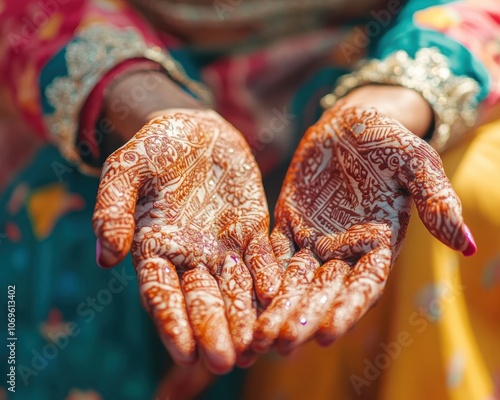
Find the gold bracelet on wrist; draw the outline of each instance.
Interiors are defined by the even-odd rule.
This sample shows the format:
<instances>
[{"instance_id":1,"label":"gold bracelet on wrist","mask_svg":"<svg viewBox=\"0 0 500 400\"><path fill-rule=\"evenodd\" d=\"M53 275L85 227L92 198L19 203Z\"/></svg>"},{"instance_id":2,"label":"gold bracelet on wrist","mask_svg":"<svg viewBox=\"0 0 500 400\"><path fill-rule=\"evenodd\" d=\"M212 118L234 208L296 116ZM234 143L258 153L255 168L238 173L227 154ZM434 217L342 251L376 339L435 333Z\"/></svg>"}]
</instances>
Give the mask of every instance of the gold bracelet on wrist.
<instances>
[{"instance_id":1,"label":"gold bracelet on wrist","mask_svg":"<svg viewBox=\"0 0 500 400\"><path fill-rule=\"evenodd\" d=\"M418 51L413 59L404 51L399 51L382 60L374 59L367 62L355 71L340 78L333 92L323 97L320 103L324 109L329 108L337 101L354 89L369 84L398 85L416 90L432 107L435 120L433 135L429 142L438 152L442 152L456 143L473 127L477 119L477 95L479 91L479 84L471 78L464 76L455 76L450 70L446 57L435 48L425 48Z\"/></svg>"}]
</instances>

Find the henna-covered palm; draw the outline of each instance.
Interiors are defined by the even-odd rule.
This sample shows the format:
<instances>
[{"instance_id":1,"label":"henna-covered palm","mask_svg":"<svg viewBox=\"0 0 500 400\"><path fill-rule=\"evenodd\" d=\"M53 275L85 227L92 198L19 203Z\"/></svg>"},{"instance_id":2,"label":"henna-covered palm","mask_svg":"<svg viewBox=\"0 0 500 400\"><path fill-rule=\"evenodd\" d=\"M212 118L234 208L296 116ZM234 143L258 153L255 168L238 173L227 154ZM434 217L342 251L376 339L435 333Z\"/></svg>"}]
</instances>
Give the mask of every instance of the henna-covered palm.
<instances>
[{"instance_id":1,"label":"henna-covered palm","mask_svg":"<svg viewBox=\"0 0 500 400\"><path fill-rule=\"evenodd\" d=\"M259 171L248 146L240 133L213 111L173 110L162 117L151 121L126 144L108 158L103 169L93 221L101 252L100 265L114 266L131 250L143 303L155 322L164 344L178 364L191 364L200 355L209 369L216 373L227 372L235 363L246 365L253 356L250 347L256 314L254 291L261 302L266 305L279 289L281 274L272 252L268 237L269 217Z\"/></svg>"},{"instance_id":2,"label":"henna-covered palm","mask_svg":"<svg viewBox=\"0 0 500 400\"><path fill-rule=\"evenodd\" d=\"M381 296L389 273L403 243L410 218L412 199L416 204L420 217L430 232L445 244L468 255L475 251L471 236L461 216L461 204L444 172L440 157L427 143L410 132L395 120L372 109L349 107L340 104L334 108L326 111L318 123L307 131L295 154L285 180L275 211L276 225L271 236L271 242L279 264L287 268L280 291L269 307L259 318L256 325L254 349L263 351L276 341L279 350L285 353L313 336L321 344L329 344L352 327Z\"/></svg>"}]
</instances>

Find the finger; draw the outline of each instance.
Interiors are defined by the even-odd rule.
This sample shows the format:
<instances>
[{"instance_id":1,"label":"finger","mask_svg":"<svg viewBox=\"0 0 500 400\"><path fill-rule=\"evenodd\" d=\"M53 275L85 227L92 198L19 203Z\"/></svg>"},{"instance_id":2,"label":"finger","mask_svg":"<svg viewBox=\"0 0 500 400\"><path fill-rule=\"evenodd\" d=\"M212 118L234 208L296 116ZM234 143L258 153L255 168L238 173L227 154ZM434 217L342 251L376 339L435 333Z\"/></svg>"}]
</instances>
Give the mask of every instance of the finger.
<instances>
[{"instance_id":1,"label":"finger","mask_svg":"<svg viewBox=\"0 0 500 400\"><path fill-rule=\"evenodd\" d=\"M139 263L137 267L137 273L139 288L143 305L151 316L156 326L162 341L174 360L180 365L189 365L197 360L196 345L187 314L183 295L175 267L170 261L160 258L152 258Z\"/></svg>"},{"instance_id":2,"label":"finger","mask_svg":"<svg viewBox=\"0 0 500 400\"><path fill-rule=\"evenodd\" d=\"M217 377L207 370L203 364L198 363L191 366L186 366L172 365L164 375L157 387L153 400L186 400L199 398L202 394L213 382Z\"/></svg>"},{"instance_id":3,"label":"finger","mask_svg":"<svg viewBox=\"0 0 500 400\"><path fill-rule=\"evenodd\" d=\"M266 233L261 233L253 237L250 241L245 250L244 257L244 261L253 276L255 287L255 291L259 301L263 306L267 306L276 295L280 287L283 271L278 265L275 258L271 245Z\"/></svg>"},{"instance_id":4,"label":"finger","mask_svg":"<svg viewBox=\"0 0 500 400\"><path fill-rule=\"evenodd\" d=\"M406 170L406 179L405 184L415 202L420 218L427 228L435 237L448 246L456 250L462 251L466 255L471 255L475 253L476 247L470 231L463 221L461 203L444 171L443 166L438 154L427 143L423 143L415 149L415 155L409 162L409 166Z\"/></svg>"},{"instance_id":5,"label":"finger","mask_svg":"<svg viewBox=\"0 0 500 400\"><path fill-rule=\"evenodd\" d=\"M252 346L257 352L266 352L278 336L283 324L299 303L300 299L305 293L309 284L313 280L314 272L319 266L319 262L308 249L303 249L296 253L292 258L284 276L283 281L278 294L273 300L270 305L261 315L257 320L254 332L254 340Z\"/></svg>"},{"instance_id":6,"label":"finger","mask_svg":"<svg viewBox=\"0 0 500 400\"><path fill-rule=\"evenodd\" d=\"M253 336L253 328L257 315L253 297L253 284L251 275L241 258L233 254L228 254L225 259L220 274L216 276L220 291L225 304L227 318L232 339L237 357L237 365L243 367L248 366L255 359L254 354L250 347Z\"/></svg>"},{"instance_id":7,"label":"finger","mask_svg":"<svg viewBox=\"0 0 500 400\"><path fill-rule=\"evenodd\" d=\"M270 242L277 262L280 267L285 270L289 263L292 257L296 250L291 230L286 224L281 224L275 227L272 232L270 238Z\"/></svg>"},{"instance_id":8,"label":"finger","mask_svg":"<svg viewBox=\"0 0 500 400\"><path fill-rule=\"evenodd\" d=\"M317 229L304 219L302 215L299 211L296 211L289 216L289 224L294 243L295 243L301 248L314 248L315 243L318 241L319 237Z\"/></svg>"},{"instance_id":9,"label":"finger","mask_svg":"<svg viewBox=\"0 0 500 400\"><path fill-rule=\"evenodd\" d=\"M391 231L387 224L373 223L365 223L367 224L354 225L343 232L326 235L319 239L315 247L316 253L324 262L334 258L343 260L356 259L361 255L366 254L372 250L380 246L390 246L391 240Z\"/></svg>"},{"instance_id":10,"label":"finger","mask_svg":"<svg viewBox=\"0 0 500 400\"><path fill-rule=\"evenodd\" d=\"M210 274L205 267L198 267L184 273L182 280L182 285L186 302L187 310L192 329L199 348L200 354L209 370L217 374L221 374L229 372L235 364L236 356L231 337L228 322L226 316L224 303L216 281Z\"/></svg>"},{"instance_id":11,"label":"finger","mask_svg":"<svg viewBox=\"0 0 500 400\"><path fill-rule=\"evenodd\" d=\"M392 260L392 253L389 247L380 247L361 257L349 275L345 277L345 286L334 300L331 307L322 320L321 325L316 336L316 340L323 345L328 345L347 332L376 302L382 294L386 283L391 266Z\"/></svg>"},{"instance_id":12,"label":"finger","mask_svg":"<svg viewBox=\"0 0 500 400\"><path fill-rule=\"evenodd\" d=\"M315 333L327 311L332 305L337 295L345 285L345 279L351 271L350 267L346 262L339 260L331 260L316 270L314 277L305 294L300 300L297 307L289 318L288 317L280 332L278 342L278 351L285 354L289 353L291 350L309 339Z\"/></svg>"},{"instance_id":13,"label":"finger","mask_svg":"<svg viewBox=\"0 0 500 400\"><path fill-rule=\"evenodd\" d=\"M131 149L123 147L111 155L105 163L99 186L93 218L93 228L98 240L97 249L97 261L103 267L110 267L115 265L123 259L130 249L133 237L135 224L134 219L134 212L139 190L147 175L147 164L140 161L139 155Z\"/></svg>"}]
</instances>

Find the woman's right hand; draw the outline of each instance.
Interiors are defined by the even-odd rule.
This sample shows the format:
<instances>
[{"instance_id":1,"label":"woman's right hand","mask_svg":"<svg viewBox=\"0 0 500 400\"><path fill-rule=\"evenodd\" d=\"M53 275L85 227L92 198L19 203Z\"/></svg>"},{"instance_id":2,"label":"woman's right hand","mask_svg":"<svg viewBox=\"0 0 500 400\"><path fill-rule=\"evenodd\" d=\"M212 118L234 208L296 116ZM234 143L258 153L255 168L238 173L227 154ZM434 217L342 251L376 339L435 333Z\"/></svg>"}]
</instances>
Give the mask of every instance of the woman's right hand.
<instances>
[{"instance_id":1,"label":"woman's right hand","mask_svg":"<svg viewBox=\"0 0 500 400\"><path fill-rule=\"evenodd\" d=\"M276 263L268 238L269 216L259 170L244 138L236 129L213 111L180 109L169 111L146 124L132 139L109 156L103 167L93 222L98 241L98 260L103 267L111 267L120 262L131 249L143 304L154 320L162 340L176 362L190 365L200 356L212 372L225 373L235 365L246 366L255 358L250 349L253 325L256 318L254 291L263 306L268 304L280 287L281 271Z\"/></svg>"}]
</instances>

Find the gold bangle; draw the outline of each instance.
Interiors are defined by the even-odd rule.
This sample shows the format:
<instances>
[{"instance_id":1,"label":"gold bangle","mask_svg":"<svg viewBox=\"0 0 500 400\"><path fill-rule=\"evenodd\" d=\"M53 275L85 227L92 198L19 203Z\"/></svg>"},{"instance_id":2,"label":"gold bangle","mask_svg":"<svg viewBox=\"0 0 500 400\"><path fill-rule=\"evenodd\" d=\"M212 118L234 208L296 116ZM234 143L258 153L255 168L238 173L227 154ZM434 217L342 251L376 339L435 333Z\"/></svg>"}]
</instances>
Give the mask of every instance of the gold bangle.
<instances>
[{"instance_id":1,"label":"gold bangle","mask_svg":"<svg viewBox=\"0 0 500 400\"><path fill-rule=\"evenodd\" d=\"M413 89L420 93L433 109L435 121L435 127L432 137L429 142L438 152L442 152L462 139L465 133L471 129L477 121L478 109L477 95L479 91L479 85L475 80L466 76L455 76L450 70L446 57L435 48L425 48L418 51L413 59L404 51L398 51L383 60L374 59L365 63L357 70L340 78L333 92L321 98L321 104L324 109L331 107L334 103L354 89L371 83L402 86Z\"/></svg>"}]
</instances>

